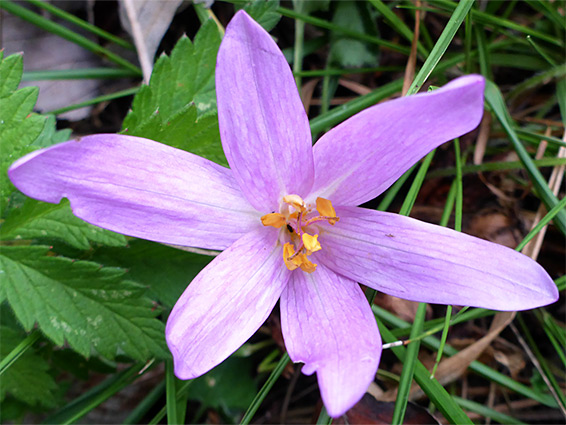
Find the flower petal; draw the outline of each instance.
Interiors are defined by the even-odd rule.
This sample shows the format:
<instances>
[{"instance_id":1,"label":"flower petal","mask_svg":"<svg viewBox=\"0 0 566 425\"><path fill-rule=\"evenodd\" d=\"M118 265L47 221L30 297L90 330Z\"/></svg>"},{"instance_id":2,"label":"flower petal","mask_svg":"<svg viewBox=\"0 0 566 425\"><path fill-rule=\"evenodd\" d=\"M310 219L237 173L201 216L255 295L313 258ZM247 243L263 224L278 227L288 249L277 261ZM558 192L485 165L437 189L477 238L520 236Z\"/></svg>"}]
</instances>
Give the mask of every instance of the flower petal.
<instances>
[{"instance_id":1,"label":"flower petal","mask_svg":"<svg viewBox=\"0 0 566 425\"><path fill-rule=\"evenodd\" d=\"M544 269L533 260L509 248L445 228L395 214L381 212L360 208L342 207L336 208L340 221L334 226L327 226L320 234L322 250L313 255L315 262L319 261L336 272L385 293L410 300L430 303L464 305L507 311L521 310L539 307L554 302L559 295L556 286Z\"/></svg>"},{"instance_id":2,"label":"flower petal","mask_svg":"<svg viewBox=\"0 0 566 425\"><path fill-rule=\"evenodd\" d=\"M86 221L107 229L128 235L165 243L223 250L252 228L261 226L259 213L254 210L243 196L230 170L195 155L146 139L120 135L94 135L56 145L52 147L34 152L16 161L9 169L9 176L16 187L30 197L47 202L57 203L64 197L69 198L74 214Z\"/></svg>"},{"instance_id":3,"label":"flower petal","mask_svg":"<svg viewBox=\"0 0 566 425\"><path fill-rule=\"evenodd\" d=\"M316 173L312 194L331 200L334 205L357 206L379 195L416 162L439 145L474 129L479 123L483 113L484 79L480 76L472 75L460 78L433 92L404 97L371 107L357 114L324 135L314 146L314 157Z\"/></svg>"},{"instance_id":4,"label":"flower petal","mask_svg":"<svg viewBox=\"0 0 566 425\"><path fill-rule=\"evenodd\" d=\"M217 257L197 275L176 303L168 319L166 330L167 343L173 355L176 375L181 379L190 379L200 376L219 364L243 344L257 330L270 314L289 278L290 273L286 268L282 260L282 247L277 242L277 229L262 228L245 235Z\"/></svg>"},{"instance_id":5,"label":"flower petal","mask_svg":"<svg viewBox=\"0 0 566 425\"><path fill-rule=\"evenodd\" d=\"M305 362L302 372L309 375L316 371L323 402L330 416L337 417L343 414L362 398L374 378L379 362L381 351L381 340L374 316L367 300L358 284L351 280L338 275L320 264L314 273L310 274L299 271L294 272L281 297L281 324L286 347L290 357L295 362Z\"/></svg>"},{"instance_id":6,"label":"flower petal","mask_svg":"<svg viewBox=\"0 0 566 425\"><path fill-rule=\"evenodd\" d=\"M256 209L268 212L278 210L278 204L282 196L289 194L307 194L311 188L314 174L311 137L309 123L290 69L282 53L266 31L241 10L232 19L228 26L218 54L216 73L216 83L220 132L225 154L238 182L249 201Z\"/></svg>"}]
</instances>

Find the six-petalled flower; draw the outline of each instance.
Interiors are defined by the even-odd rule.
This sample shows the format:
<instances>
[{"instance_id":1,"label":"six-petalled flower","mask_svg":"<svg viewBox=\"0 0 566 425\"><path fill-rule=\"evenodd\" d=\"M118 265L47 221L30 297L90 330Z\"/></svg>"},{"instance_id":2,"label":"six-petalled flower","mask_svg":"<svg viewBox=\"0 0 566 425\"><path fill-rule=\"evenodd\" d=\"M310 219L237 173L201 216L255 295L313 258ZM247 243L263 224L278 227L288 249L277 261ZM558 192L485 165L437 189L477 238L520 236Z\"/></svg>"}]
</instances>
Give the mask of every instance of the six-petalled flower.
<instances>
[{"instance_id":1,"label":"six-petalled flower","mask_svg":"<svg viewBox=\"0 0 566 425\"><path fill-rule=\"evenodd\" d=\"M547 273L534 261L510 249L457 232L398 215L356 207L380 195L413 164L437 146L474 129L482 117L484 80L479 76L464 76L433 92L401 98L366 109L325 134L313 147L308 121L287 62L271 37L244 12L238 12L229 24L217 58L216 85L221 139L230 170L200 157L145 139L121 135L95 135L37 151L15 162L8 172L13 183L26 195L54 204L67 197L75 214L89 222L114 231L159 242L220 250L224 250L193 280L178 301L168 319L166 335L178 378L189 379L202 375L227 358L260 327L280 299L281 324L286 347L292 361L305 363L302 370L307 375L316 372L323 401L331 417L341 415L361 398L376 374L381 352L381 342L376 322L359 283L386 293L416 301L476 306L500 310L530 309L550 303L557 299L557 289Z\"/></svg>"}]
</instances>

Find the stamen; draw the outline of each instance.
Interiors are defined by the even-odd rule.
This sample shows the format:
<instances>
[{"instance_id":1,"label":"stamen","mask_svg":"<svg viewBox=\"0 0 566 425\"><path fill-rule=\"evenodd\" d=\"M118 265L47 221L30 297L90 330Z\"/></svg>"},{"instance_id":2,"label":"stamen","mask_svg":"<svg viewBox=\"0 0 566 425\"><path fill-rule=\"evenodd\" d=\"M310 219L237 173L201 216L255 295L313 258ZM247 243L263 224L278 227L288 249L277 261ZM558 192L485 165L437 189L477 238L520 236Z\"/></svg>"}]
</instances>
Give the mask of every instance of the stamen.
<instances>
[{"instance_id":1,"label":"stamen","mask_svg":"<svg viewBox=\"0 0 566 425\"><path fill-rule=\"evenodd\" d=\"M305 203L303 199L299 196L294 194L290 194L292 195L287 195L283 197L283 202L284 202L294 207L296 211L301 212L305 212L306 210Z\"/></svg>"},{"instance_id":2,"label":"stamen","mask_svg":"<svg viewBox=\"0 0 566 425\"><path fill-rule=\"evenodd\" d=\"M318 239L318 235L316 235L312 236L306 233L303 233L302 238L303 243L305 248L306 248L309 253L315 252L321 250L322 248L320 244L317 239Z\"/></svg>"},{"instance_id":3,"label":"stamen","mask_svg":"<svg viewBox=\"0 0 566 425\"><path fill-rule=\"evenodd\" d=\"M300 265L300 261L298 264L293 260L296 255L293 245L289 243L285 243L285 244L283 248L283 258L286 266L290 271L297 269Z\"/></svg>"},{"instance_id":4,"label":"stamen","mask_svg":"<svg viewBox=\"0 0 566 425\"><path fill-rule=\"evenodd\" d=\"M271 227L279 228L283 227L286 223L286 219L284 215L279 213L270 213L261 217L262 224L265 226L273 226Z\"/></svg>"},{"instance_id":5,"label":"stamen","mask_svg":"<svg viewBox=\"0 0 566 425\"><path fill-rule=\"evenodd\" d=\"M308 260L305 254L301 254L301 258L302 262L300 266L301 270L308 273L312 273L316 270L317 264L315 264Z\"/></svg>"},{"instance_id":6,"label":"stamen","mask_svg":"<svg viewBox=\"0 0 566 425\"><path fill-rule=\"evenodd\" d=\"M336 217L336 213L334 208L332 205L331 201L320 197L316 198L316 208L319 213L321 217L328 220L331 225L333 225L340 219Z\"/></svg>"},{"instance_id":7,"label":"stamen","mask_svg":"<svg viewBox=\"0 0 566 425\"><path fill-rule=\"evenodd\" d=\"M326 221L333 225L339 220L333 207L331 201L320 197L316 199L316 209L320 215L312 217L312 207L307 207L303 199L299 195L291 194L283 197L283 201L287 206L281 205L281 213L272 213L264 215L261 219L264 226L271 226L279 229L285 226L291 239L291 243L285 242L283 248L283 259L288 270L295 270L299 268L306 273L312 273L317 269L317 264L315 264L308 259L313 253L322 249L321 245L318 241L318 234L313 235L306 233L306 230L314 231L307 227L315 222ZM290 210L291 206L295 211Z\"/></svg>"},{"instance_id":8,"label":"stamen","mask_svg":"<svg viewBox=\"0 0 566 425\"><path fill-rule=\"evenodd\" d=\"M308 226L312 224L313 223L320 221L327 221L331 224L333 225L338 221L341 219L338 217L318 216L316 216L307 221L308 222L303 223L303 226Z\"/></svg>"},{"instance_id":9,"label":"stamen","mask_svg":"<svg viewBox=\"0 0 566 425\"><path fill-rule=\"evenodd\" d=\"M308 260L307 255L299 251L295 253L294 247L289 243L285 243L283 250L283 257L286 267L291 271L296 269L300 267L304 271L308 273L313 273L316 269L317 265Z\"/></svg>"}]
</instances>

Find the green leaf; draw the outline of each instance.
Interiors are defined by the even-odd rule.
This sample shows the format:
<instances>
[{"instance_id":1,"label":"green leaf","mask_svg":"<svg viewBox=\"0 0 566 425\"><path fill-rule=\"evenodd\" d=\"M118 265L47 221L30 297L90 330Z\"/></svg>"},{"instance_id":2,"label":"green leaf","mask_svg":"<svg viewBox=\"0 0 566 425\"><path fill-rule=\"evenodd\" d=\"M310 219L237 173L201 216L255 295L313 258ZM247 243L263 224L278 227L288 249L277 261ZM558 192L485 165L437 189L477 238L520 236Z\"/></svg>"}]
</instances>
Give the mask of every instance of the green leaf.
<instances>
[{"instance_id":1,"label":"green leaf","mask_svg":"<svg viewBox=\"0 0 566 425\"><path fill-rule=\"evenodd\" d=\"M500 90L496 84L488 80L486 81L485 98L487 103L491 108L508 136L520 160L523 164L533 186L537 190L537 194L548 210L550 210L558 204L558 199L550 189L546 181L534 163L531 157L522 143L519 139L513 127L513 120L510 115ZM562 210L554 217L554 223L563 234L566 234L566 211Z\"/></svg>"},{"instance_id":2,"label":"green leaf","mask_svg":"<svg viewBox=\"0 0 566 425\"><path fill-rule=\"evenodd\" d=\"M29 87L17 91L6 97L0 98L0 137L3 153L0 159L0 210L4 210L9 196L15 189L8 178L7 171L11 163L17 159L33 150L29 146L41 133L45 123L45 118L35 114L31 114L37 98L38 89L34 87ZM3 88L0 84L0 92Z\"/></svg>"},{"instance_id":3,"label":"green leaf","mask_svg":"<svg viewBox=\"0 0 566 425\"><path fill-rule=\"evenodd\" d=\"M49 352L49 357L52 367L58 372L65 371L69 379L73 381L77 378L84 381L88 381L92 372L99 374L109 374L116 373L117 369L109 362L98 357L85 358L76 352L70 349L62 349L58 348Z\"/></svg>"},{"instance_id":4,"label":"green leaf","mask_svg":"<svg viewBox=\"0 0 566 425\"><path fill-rule=\"evenodd\" d=\"M437 66L457 32L465 18L474 4L474 0L462 0L455 8L448 22L426 60L417 74L408 90L408 95L417 93L427 79Z\"/></svg>"},{"instance_id":5,"label":"green leaf","mask_svg":"<svg viewBox=\"0 0 566 425\"><path fill-rule=\"evenodd\" d=\"M56 120L55 115L47 115L45 124L43 130L39 136L33 141L31 145L35 148L43 148L51 146L55 144L60 143L67 141L71 139L72 129L56 130Z\"/></svg>"},{"instance_id":6,"label":"green leaf","mask_svg":"<svg viewBox=\"0 0 566 425\"><path fill-rule=\"evenodd\" d=\"M194 380L189 390L189 399L197 400L203 403L203 407L216 409L221 408L225 411L232 409L246 409L253 400L257 390L251 374L252 365L250 359L231 357L203 376ZM237 387L237 391L233 390Z\"/></svg>"},{"instance_id":7,"label":"green leaf","mask_svg":"<svg viewBox=\"0 0 566 425\"><path fill-rule=\"evenodd\" d=\"M334 65L342 67L352 67L377 66L379 55L379 46L333 33L332 38L329 56L329 62ZM375 22L370 17L375 10L370 11L367 3L344 1L336 2L336 8L334 12L332 23L338 26L351 30L359 31L363 29L365 33L375 37L379 35Z\"/></svg>"},{"instance_id":8,"label":"green leaf","mask_svg":"<svg viewBox=\"0 0 566 425\"><path fill-rule=\"evenodd\" d=\"M244 10L267 31L269 31L275 27L281 18L281 16L277 11L280 4L280 0L272 0L268 1L262 0L253 0L242 3L235 4L236 11L242 9ZM322 3L318 1L316 2L308 2L311 3Z\"/></svg>"},{"instance_id":9,"label":"green leaf","mask_svg":"<svg viewBox=\"0 0 566 425\"><path fill-rule=\"evenodd\" d=\"M189 38L183 37L178 41L170 56L162 55L156 63L148 86L144 86L134 98L131 111L124 120L123 128L126 134L129 134L148 120L153 119L156 114L162 123L169 120L177 113L191 103L195 104L200 114L216 110L216 105L214 85L214 75L217 53L220 42L220 36L217 26L213 21L209 20L203 24L192 43Z\"/></svg>"},{"instance_id":10,"label":"green leaf","mask_svg":"<svg viewBox=\"0 0 566 425\"><path fill-rule=\"evenodd\" d=\"M132 110L127 116L123 124L124 134L144 137L198 154L223 165L228 165L221 146L216 111L216 98L214 86L214 76L216 57L220 42L220 35L217 27L212 20L208 20L202 26L195 38L194 43L186 37L181 38L171 53L170 57L164 55L160 57L155 66L148 86L143 86L134 98Z\"/></svg>"},{"instance_id":11,"label":"green leaf","mask_svg":"<svg viewBox=\"0 0 566 425\"><path fill-rule=\"evenodd\" d=\"M17 399L30 405L41 405L45 407L53 407L56 402L53 392L57 387L53 378L48 372L49 366L45 360L28 349L24 354L9 367L2 376L2 385L0 385L0 401L4 401L6 396L10 395ZM21 333L7 326L0 326L0 356L4 358L19 344L23 337Z\"/></svg>"},{"instance_id":12,"label":"green leaf","mask_svg":"<svg viewBox=\"0 0 566 425\"><path fill-rule=\"evenodd\" d=\"M217 117L216 113L210 113L199 118L196 106L192 103L182 108L168 120L162 120L161 114L154 114L146 121L133 130L128 130L127 135L143 137L163 143L176 148L188 151L225 166L228 166L221 144Z\"/></svg>"},{"instance_id":13,"label":"green leaf","mask_svg":"<svg viewBox=\"0 0 566 425\"><path fill-rule=\"evenodd\" d=\"M7 299L19 321L28 332L37 323L42 332L57 345L67 342L69 346L87 358L93 349L105 357L113 359L117 354L124 353L139 361L145 361L153 356L168 357L164 341L164 325L154 317L159 313L150 299L145 297L145 288L133 282L121 280L125 271L114 268L104 268L92 262L70 260L66 258L49 256L48 247L40 246L4 246L0 258L0 268L4 273L4 282L0 290L0 302Z\"/></svg>"},{"instance_id":14,"label":"green leaf","mask_svg":"<svg viewBox=\"0 0 566 425\"><path fill-rule=\"evenodd\" d=\"M60 204L50 204L27 199L22 208L14 208L7 217L2 227L1 239L25 239L48 238L58 238L79 249L89 249L91 242L114 246L126 246L126 240L124 236L89 224L73 215L67 200L63 200Z\"/></svg>"},{"instance_id":15,"label":"green leaf","mask_svg":"<svg viewBox=\"0 0 566 425\"><path fill-rule=\"evenodd\" d=\"M115 248L102 248L96 251L93 260L111 266L120 266L128 269L128 277L135 281L148 286L150 295L156 298L167 307L172 307L176 302L189 283L214 257L192 253L153 242L138 239L130 241L127 249Z\"/></svg>"},{"instance_id":16,"label":"green leaf","mask_svg":"<svg viewBox=\"0 0 566 425\"><path fill-rule=\"evenodd\" d=\"M23 71L23 59L22 54L15 54L3 59L3 50L0 53L0 98L8 96L17 89L21 79Z\"/></svg>"},{"instance_id":17,"label":"green leaf","mask_svg":"<svg viewBox=\"0 0 566 425\"><path fill-rule=\"evenodd\" d=\"M0 159L0 210L5 213L9 197L15 190L8 177L7 170L14 161L39 147L45 147L64 140L69 137L70 131L55 131L55 118L32 114L37 99L38 87L29 87L17 90L23 71L22 55L16 54L5 58L0 54L0 139L2 143L2 155Z\"/></svg>"}]
</instances>

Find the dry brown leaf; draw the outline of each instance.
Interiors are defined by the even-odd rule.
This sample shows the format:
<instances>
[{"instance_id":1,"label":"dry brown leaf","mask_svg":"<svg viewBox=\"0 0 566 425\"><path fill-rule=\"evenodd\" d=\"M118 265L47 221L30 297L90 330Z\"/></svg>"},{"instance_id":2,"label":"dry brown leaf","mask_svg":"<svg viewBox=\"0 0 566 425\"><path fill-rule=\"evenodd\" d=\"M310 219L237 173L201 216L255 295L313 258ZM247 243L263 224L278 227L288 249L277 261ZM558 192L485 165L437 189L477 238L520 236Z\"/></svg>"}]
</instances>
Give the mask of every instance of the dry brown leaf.
<instances>
[{"instance_id":1,"label":"dry brown leaf","mask_svg":"<svg viewBox=\"0 0 566 425\"><path fill-rule=\"evenodd\" d=\"M316 78L310 80L301 86L300 95L304 108L308 116L309 111L312 101L314 90L316 86L319 82L321 78Z\"/></svg>"},{"instance_id":2,"label":"dry brown leaf","mask_svg":"<svg viewBox=\"0 0 566 425\"><path fill-rule=\"evenodd\" d=\"M342 78L340 79L339 80L339 84L348 89L359 95L364 95L368 94L372 92L372 89L360 83L349 80Z\"/></svg>"},{"instance_id":3,"label":"dry brown leaf","mask_svg":"<svg viewBox=\"0 0 566 425\"><path fill-rule=\"evenodd\" d=\"M419 303L400 298L383 293L379 293L375 298L374 303L387 310L393 313L404 320L412 323L414 320ZM432 311L432 306L427 305L426 317L430 318Z\"/></svg>"},{"instance_id":4,"label":"dry brown leaf","mask_svg":"<svg viewBox=\"0 0 566 425\"><path fill-rule=\"evenodd\" d=\"M462 350L457 354L441 361L436 372L435 377L443 386L461 377L466 371L472 361L476 360L498 335L506 327L511 323L517 312L502 312L495 315L493 321L487 334L483 337L468 347ZM414 400L421 398L425 394L417 384L414 384L411 389L409 399ZM382 399L384 401L391 401L396 399L397 391L397 387L385 393Z\"/></svg>"},{"instance_id":5,"label":"dry brown leaf","mask_svg":"<svg viewBox=\"0 0 566 425\"><path fill-rule=\"evenodd\" d=\"M416 0L415 8L415 24L413 37L411 47L411 51L407 63L405 70L402 92L403 97L407 94L408 90L414 79L416 63L418 42L420 31L421 9L420 11L421 4L421 0Z\"/></svg>"},{"instance_id":6,"label":"dry brown leaf","mask_svg":"<svg viewBox=\"0 0 566 425\"><path fill-rule=\"evenodd\" d=\"M548 226L546 226L523 248L522 253L536 260L540 251L546 232ZM558 195L558 192L563 180L564 175L566 168L564 165L554 166L548 184L554 195ZM542 218L546 212L546 209L542 203L538 209L534 220L532 226L533 229ZM557 158L566 158L566 147L561 146L558 151ZM566 134L564 132L563 141L566 141ZM548 127L546 135L550 134L550 129Z\"/></svg>"},{"instance_id":7,"label":"dry brown leaf","mask_svg":"<svg viewBox=\"0 0 566 425\"><path fill-rule=\"evenodd\" d=\"M487 334L476 342L452 357L446 358L441 361L436 372L435 377L443 386L456 380L465 373L471 362L477 359L481 354L491 343L515 318L516 312L502 312L495 315L489 330ZM422 391L419 386L412 388L410 397L413 398L421 395Z\"/></svg>"},{"instance_id":8,"label":"dry brown leaf","mask_svg":"<svg viewBox=\"0 0 566 425\"><path fill-rule=\"evenodd\" d=\"M476 144L474 148L473 161L474 165L479 165L482 163L489 138L491 126L491 114L484 114L481 121L477 138Z\"/></svg>"},{"instance_id":9,"label":"dry brown leaf","mask_svg":"<svg viewBox=\"0 0 566 425\"><path fill-rule=\"evenodd\" d=\"M355 405L341 417L334 420L333 424L360 424L383 425L387 425L392 423L394 407L396 403L379 401L367 394ZM405 424L439 424L438 420L431 415L426 409L410 402L407 405L403 422Z\"/></svg>"},{"instance_id":10,"label":"dry brown leaf","mask_svg":"<svg viewBox=\"0 0 566 425\"><path fill-rule=\"evenodd\" d=\"M525 367L526 363L524 358L522 354L518 352L505 352L501 350L493 350L493 355L496 361L502 364L509 369L510 374L513 380L517 380L518 375Z\"/></svg>"},{"instance_id":11,"label":"dry brown leaf","mask_svg":"<svg viewBox=\"0 0 566 425\"><path fill-rule=\"evenodd\" d=\"M518 243L522 240L522 236L512 219L498 210L486 210L474 215L468 223L466 227L466 232L476 236L480 238L512 248L516 247Z\"/></svg>"},{"instance_id":12,"label":"dry brown leaf","mask_svg":"<svg viewBox=\"0 0 566 425\"><path fill-rule=\"evenodd\" d=\"M474 149L473 160L474 165L480 165L483 161L483 159L489 138L491 127L491 115L485 113L480 124L479 131L476 144ZM478 176L482 182L486 185L491 192L499 198L510 203L512 199L496 186L487 181L482 172L478 172Z\"/></svg>"}]
</instances>

